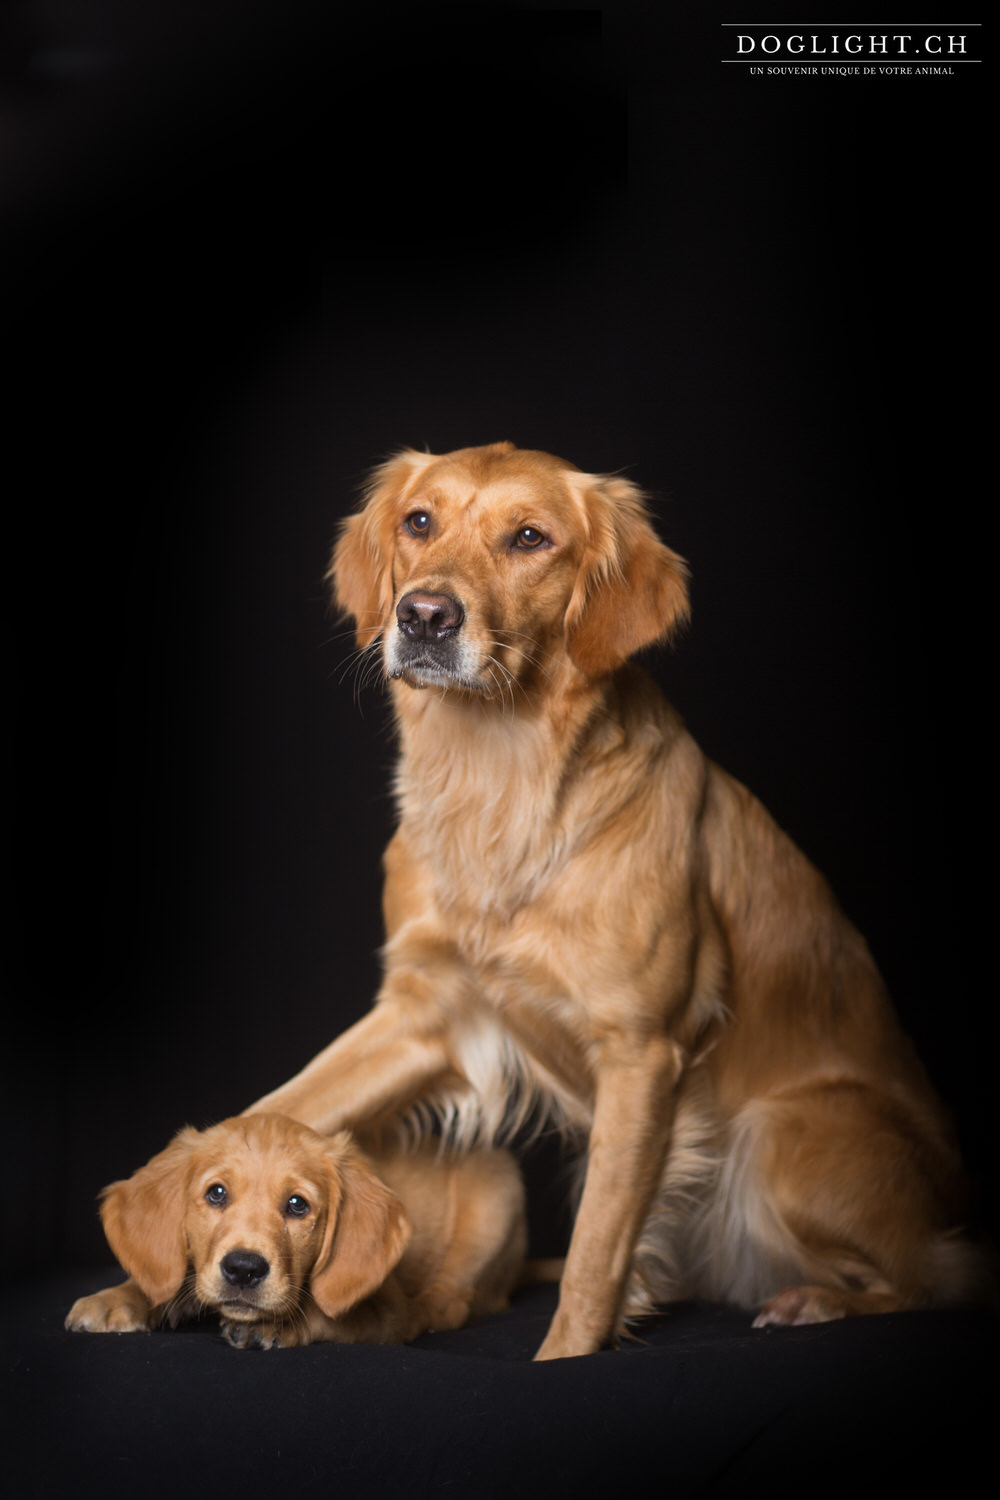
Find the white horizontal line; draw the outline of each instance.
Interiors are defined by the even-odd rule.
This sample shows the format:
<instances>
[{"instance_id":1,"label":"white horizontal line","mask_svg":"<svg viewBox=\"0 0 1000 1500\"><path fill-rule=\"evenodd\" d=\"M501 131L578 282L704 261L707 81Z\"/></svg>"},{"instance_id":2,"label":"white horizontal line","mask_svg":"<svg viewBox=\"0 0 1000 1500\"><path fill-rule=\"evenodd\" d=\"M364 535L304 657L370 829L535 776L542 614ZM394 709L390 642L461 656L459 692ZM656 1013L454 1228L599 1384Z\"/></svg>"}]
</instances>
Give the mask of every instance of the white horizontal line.
<instances>
[{"instance_id":1,"label":"white horizontal line","mask_svg":"<svg viewBox=\"0 0 1000 1500\"><path fill-rule=\"evenodd\" d=\"M976 29L986 23L958 23L952 22L930 23L926 22L922 23L821 23L812 21L800 23L718 23L725 27L744 26L748 28L766 28L770 29L787 28L795 29L817 27L825 29L833 26L839 30L855 27L878 28L885 26L895 26L908 25L925 29L937 29L940 25L958 29Z\"/></svg>"}]
</instances>

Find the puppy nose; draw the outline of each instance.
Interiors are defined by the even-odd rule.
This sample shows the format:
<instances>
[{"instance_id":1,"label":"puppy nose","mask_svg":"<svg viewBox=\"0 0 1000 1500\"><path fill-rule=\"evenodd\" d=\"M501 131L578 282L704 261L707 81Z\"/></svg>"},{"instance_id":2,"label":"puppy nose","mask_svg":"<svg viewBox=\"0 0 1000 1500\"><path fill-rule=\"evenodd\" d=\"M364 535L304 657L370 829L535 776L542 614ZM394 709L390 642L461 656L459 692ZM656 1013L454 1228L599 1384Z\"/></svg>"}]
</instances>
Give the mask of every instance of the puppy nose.
<instances>
[{"instance_id":1,"label":"puppy nose","mask_svg":"<svg viewBox=\"0 0 1000 1500\"><path fill-rule=\"evenodd\" d=\"M439 640L459 629L465 620L464 610L460 602L448 594L413 591L403 596L397 606L396 612L399 628L413 640Z\"/></svg>"},{"instance_id":2,"label":"puppy nose","mask_svg":"<svg viewBox=\"0 0 1000 1500\"><path fill-rule=\"evenodd\" d=\"M246 1288L255 1286L266 1278L270 1269L268 1261L261 1255L253 1251L238 1249L227 1253L220 1262L220 1269L224 1277L231 1285Z\"/></svg>"}]
</instances>

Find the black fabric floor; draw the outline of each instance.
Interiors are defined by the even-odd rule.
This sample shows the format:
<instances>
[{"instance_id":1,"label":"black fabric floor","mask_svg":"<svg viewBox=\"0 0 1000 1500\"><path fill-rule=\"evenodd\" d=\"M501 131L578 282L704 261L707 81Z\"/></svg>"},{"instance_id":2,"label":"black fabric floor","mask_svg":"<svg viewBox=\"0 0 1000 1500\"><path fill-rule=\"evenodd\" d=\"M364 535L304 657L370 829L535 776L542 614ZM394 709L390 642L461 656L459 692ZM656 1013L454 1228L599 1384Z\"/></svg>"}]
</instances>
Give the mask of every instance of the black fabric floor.
<instances>
[{"instance_id":1,"label":"black fabric floor","mask_svg":"<svg viewBox=\"0 0 1000 1500\"><path fill-rule=\"evenodd\" d=\"M265 1353L234 1352L208 1323L151 1335L68 1335L61 1323L74 1298L116 1278L91 1271L58 1275L8 1291L3 1298L9 1426L5 1465L16 1497L255 1496L335 1497L616 1495L638 1490L675 1496L889 1494L903 1482L946 1485L950 1493L970 1494L988 1480L996 1405L993 1393L1000 1349L997 1321L984 1315L939 1312L902 1314L796 1329L752 1330L743 1313L702 1304L684 1305L648 1324L640 1341L588 1358L537 1365L530 1363L554 1307L555 1289L541 1286L520 1294L510 1312L454 1334L427 1335L409 1348L321 1346Z\"/></svg>"}]
</instances>

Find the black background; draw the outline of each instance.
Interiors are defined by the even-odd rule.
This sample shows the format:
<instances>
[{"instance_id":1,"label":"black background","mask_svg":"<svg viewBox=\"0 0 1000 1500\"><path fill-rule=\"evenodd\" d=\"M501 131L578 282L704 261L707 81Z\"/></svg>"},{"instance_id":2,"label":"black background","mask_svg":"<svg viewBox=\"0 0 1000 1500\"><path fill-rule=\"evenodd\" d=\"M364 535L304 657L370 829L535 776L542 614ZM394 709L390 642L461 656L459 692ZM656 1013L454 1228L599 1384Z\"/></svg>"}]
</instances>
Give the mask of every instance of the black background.
<instances>
[{"instance_id":1,"label":"black background","mask_svg":"<svg viewBox=\"0 0 1000 1500\"><path fill-rule=\"evenodd\" d=\"M7 1035L12 1224L4 1243L22 1266L107 1262L93 1203L100 1185L142 1163L180 1125L224 1118L285 1079L369 1005L378 977L380 854L392 824L386 781L393 753L382 696L346 671L352 644L324 599L323 574L334 530L369 466L403 442L436 451L503 438L558 453L590 471L622 470L652 491L663 534L693 567L693 626L653 668L708 753L749 784L826 874L867 937L933 1076L952 1104L991 1217L989 1032L994 999L979 970L987 861L981 675L971 612L981 529L982 65L942 78L758 78L721 62L720 17L685 22L672 7L353 10L305 1L10 7L1 49L4 300L6 555L19 712L10 790L17 903ZM532 1175L537 1250L553 1248L561 1229L544 1161Z\"/></svg>"}]
</instances>

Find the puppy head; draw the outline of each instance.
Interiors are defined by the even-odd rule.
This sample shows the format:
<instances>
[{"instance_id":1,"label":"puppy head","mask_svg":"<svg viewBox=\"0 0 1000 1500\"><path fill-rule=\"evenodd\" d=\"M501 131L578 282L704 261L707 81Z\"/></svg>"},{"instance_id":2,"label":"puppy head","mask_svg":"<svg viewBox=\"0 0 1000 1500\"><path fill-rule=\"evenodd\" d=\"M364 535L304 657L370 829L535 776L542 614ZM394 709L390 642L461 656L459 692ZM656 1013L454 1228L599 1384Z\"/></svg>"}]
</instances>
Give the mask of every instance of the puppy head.
<instances>
[{"instance_id":1,"label":"puppy head","mask_svg":"<svg viewBox=\"0 0 1000 1500\"><path fill-rule=\"evenodd\" d=\"M103 1194L102 1221L114 1255L155 1306L172 1301L186 1285L199 1305L219 1309L231 1321L253 1321L290 1314L307 1288L326 1315L334 1317L373 1292L397 1263L411 1234L403 1209L345 1132L327 1139L282 1116L262 1114L228 1120L203 1132L184 1129L165 1150L127 1181L112 1184Z\"/></svg>"},{"instance_id":2,"label":"puppy head","mask_svg":"<svg viewBox=\"0 0 1000 1500\"><path fill-rule=\"evenodd\" d=\"M555 657L567 658L588 677L604 676L641 648L668 636L687 615L686 565L654 536L640 492L625 480L583 474L559 458L501 443L440 456L404 451L374 472L362 511L347 520L335 549L329 574L338 603L356 622L358 644L368 648L381 636L385 673L414 687L439 686L502 696L511 686L549 679Z\"/></svg>"}]
</instances>

